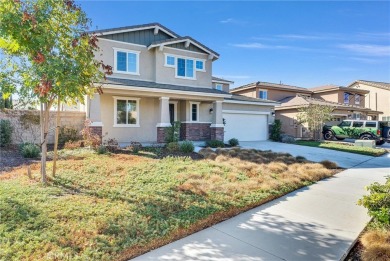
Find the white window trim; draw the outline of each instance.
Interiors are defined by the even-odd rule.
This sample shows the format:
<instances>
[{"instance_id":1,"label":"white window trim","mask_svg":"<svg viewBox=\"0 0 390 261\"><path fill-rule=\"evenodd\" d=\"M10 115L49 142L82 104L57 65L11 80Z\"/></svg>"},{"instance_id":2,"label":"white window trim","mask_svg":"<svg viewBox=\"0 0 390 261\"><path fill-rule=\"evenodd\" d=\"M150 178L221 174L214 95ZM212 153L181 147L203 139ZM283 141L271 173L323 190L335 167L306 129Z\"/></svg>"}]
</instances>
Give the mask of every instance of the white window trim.
<instances>
[{"instance_id":1,"label":"white window trim","mask_svg":"<svg viewBox=\"0 0 390 261\"><path fill-rule=\"evenodd\" d=\"M259 99L265 99L260 97L260 92L262 91L266 93L266 97L265 100L269 99L268 98L268 90L264 89L259 89L258 91Z\"/></svg>"},{"instance_id":2,"label":"white window trim","mask_svg":"<svg viewBox=\"0 0 390 261\"><path fill-rule=\"evenodd\" d=\"M138 51L126 49L113 47L114 53L114 68L113 72L115 73L122 74L136 75L140 75L139 71L140 65L139 58L140 60L140 55L141 51ZM117 68L117 53L118 51L123 52L136 54L137 59L136 64L136 72L130 72L118 71ZM127 68L127 63L126 66ZM126 57L127 59L127 56Z\"/></svg>"},{"instance_id":3,"label":"white window trim","mask_svg":"<svg viewBox=\"0 0 390 261\"><path fill-rule=\"evenodd\" d=\"M188 122L195 122L199 123L200 121L200 102L189 102L190 106L189 107L190 116L189 114L190 118L190 121ZM192 105L194 105L194 103L197 107L197 120L195 121L193 121L192 116Z\"/></svg>"},{"instance_id":4,"label":"white window trim","mask_svg":"<svg viewBox=\"0 0 390 261\"><path fill-rule=\"evenodd\" d=\"M206 60L200 59L195 59L195 70L201 72L206 72L206 68L205 70L206 64ZM198 61L203 62L203 69L197 69L196 66L196 62Z\"/></svg>"},{"instance_id":5,"label":"white window trim","mask_svg":"<svg viewBox=\"0 0 390 261\"><path fill-rule=\"evenodd\" d=\"M355 100L355 105L360 105L361 101L361 96L359 94L355 94L355 98L354 96ZM357 101L356 97L360 97L359 98Z\"/></svg>"},{"instance_id":6,"label":"white window trim","mask_svg":"<svg viewBox=\"0 0 390 261\"><path fill-rule=\"evenodd\" d=\"M222 91L223 89L223 84L219 83L216 83L215 85L215 89L218 90ZM222 88L220 89L216 88L219 86Z\"/></svg>"},{"instance_id":7,"label":"white window trim","mask_svg":"<svg viewBox=\"0 0 390 261\"><path fill-rule=\"evenodd\" d=\"M177 105L178 107L178 101L170 101L169 104L173 104L174 106L174 121L177 121L177 114L178 110Z\"/></svg>"},{"instance_id":8,"label":"white window trim","mask_svg":"<svg viewBox=\"0 0 390 261\"><path fill-rule=\"evenodd\" d=\"M113 127L140 127L140 112L139 108L140 98L131 97L119 96L113 96L114 102L114 122ZM117 113L117 100L134 100L136 101L137 119L137 123L135 124L118 124L116 123Z\"/></svg>"},{"instance_id":9,"label":"white window trim","mask_svg":"<svg viewBox=\"0 0 390 261\"><path fill-rule=\"evenodd\" d=\"M176 68L177 60L175 56L173 55L172 55L165 53L165 58L164 65L165 67ZM172 65L167 64L167 59L168 55L169 57L173 57L174 59L174 63L176 64Z\"/></svg>"}]
</instances>

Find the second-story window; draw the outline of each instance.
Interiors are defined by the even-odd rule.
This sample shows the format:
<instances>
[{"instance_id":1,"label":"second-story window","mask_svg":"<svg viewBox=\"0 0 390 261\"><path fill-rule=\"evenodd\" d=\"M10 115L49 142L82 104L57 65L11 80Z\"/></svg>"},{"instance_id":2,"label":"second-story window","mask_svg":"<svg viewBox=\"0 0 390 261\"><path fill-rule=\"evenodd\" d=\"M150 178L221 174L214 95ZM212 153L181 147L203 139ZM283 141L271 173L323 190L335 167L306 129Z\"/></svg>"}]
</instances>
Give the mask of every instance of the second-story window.
<instances>
[{"instance_id":1,"label":"second-story window","mask_svg":"<svg viewBox=\"0 0 390 261\"><path fill-rule=\"evenodd\" d=\"M135 51L120 50L116 49L115 50L115 72L120 73L139 74L139 52Z\"/></svg>"},{"instance_id":2,"label":"second-story window","mask_svg":"<svg viewBox=\"0 0 390 261\"><path fill-rule=\"evenodd\" d=\"M343 100L344 104L349 104L349 93L344 93L344 102Z\"/></svg>"},{"instance_id":3,"label":"second-story window","mask_svg":"<svg viewBox=\"0 0 390 261\"><path fill-rule=\"evenodd\" d=\"M189 78L193 79L194 77L194 60L181 58L177 58L177 64L176 75L179 77Z\"/></svg>"},{"instance_id":4,"label":"second-story window","mask_svg":"<svg viewBox=\"0 0 390 261\"><path fill-rule=\"evenodd\" d=\"M223 87L223 85L218 83L215 85L215 87L216 89L222 91Z\"/></svg>"},{"instance_id":5,"label":"second-story window","mask_svg":"<svg viewBox=\"0 0 390 261\"><path fill-rule=\"evenodd\" d=\"M197 60L196 63L196 69L202 71L206 70L204 68L204 62L203 61Z\"/></svg>"},{"instance_id":6,"label":"second-story window","mask_svg":"<svg viewBox=\"0 0 390 261\"><path fill-rule=\"evenodd\" d=\"M267 99L268 98L267 91L265 90L260 90L259 93L259 98L262 99Z\"/></svg>"},{"instance_id":7,"label":"second-story window","mask_svg":"<svg viewBox=\"0 0 390 261\"><path fill-rule=\"evenodd\" d=\"M169 66L175 66L175 57L173 56L166 56L166 65Z\"/></svg>"},{"instance_id":8,"label":"second-story window","mask_svg":"<svg viewBox=\"0 0 390 261\"><path fill-rule=\"evenodd\" d=\"M360 105L360 98L361 98L359 94L355 94L355 103L356 105Z\"/></svg>"}]
</instances>

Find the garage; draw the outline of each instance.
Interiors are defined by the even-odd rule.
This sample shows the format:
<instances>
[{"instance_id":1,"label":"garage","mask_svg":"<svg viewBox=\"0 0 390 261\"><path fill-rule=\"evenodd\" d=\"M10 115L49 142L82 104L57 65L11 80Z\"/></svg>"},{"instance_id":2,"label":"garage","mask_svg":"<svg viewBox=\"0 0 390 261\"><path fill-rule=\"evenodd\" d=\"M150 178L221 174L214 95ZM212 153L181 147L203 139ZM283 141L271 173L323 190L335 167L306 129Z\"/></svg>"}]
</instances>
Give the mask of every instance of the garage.
<instances>
[{"instance_id":1,"label":"garage","mask_svg":"<svg viewBox=\"0 0 390 261\"><path fill-rule=\"evenodd\" d=\"M268 114L263 112L249 111L223 111L223 117L225 120L225 127L224 140L227 141L232 138L236 138L240 141L259 141L268 139Z\"/></svg>"}]
</instances>

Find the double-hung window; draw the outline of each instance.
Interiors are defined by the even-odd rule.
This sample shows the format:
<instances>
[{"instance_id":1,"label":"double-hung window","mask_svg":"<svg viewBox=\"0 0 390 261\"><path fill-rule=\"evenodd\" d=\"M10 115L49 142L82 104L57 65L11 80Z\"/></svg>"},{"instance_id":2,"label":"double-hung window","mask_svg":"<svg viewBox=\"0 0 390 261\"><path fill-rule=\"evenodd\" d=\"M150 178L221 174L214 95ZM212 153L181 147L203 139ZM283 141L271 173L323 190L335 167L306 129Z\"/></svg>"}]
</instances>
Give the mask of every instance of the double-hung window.
<instances>
[{"instance_id":1,"label":"double-hung window","mask_svg":"<svg viewBox=\"0 0 390 261\"><path fill-rule=\"evenodd\" d=\"M191 59L177 58L177 65L176 74L178 77L189 78L193 79L194 77L194 60Z\"/></svg>"},{"instance_id":2,"label":"double-hung window","mask_svg":"<svg viewBox=\"0 0 390 261\"><path fill-rule=\"evenodd\" d=\"M115 112L114 117L114 127L139 127L139 98L114 97L115 102L114 103L115 108L114 109Z\"/></svg>"},{"instance_id":3,"label":"double-hung window","mask_svg":"<svg viewBox=\"0 0 390 261\"><path fill-rule=\"evenodd\" d=\"M356 105L360 105L360 98L361 98L359 94L355 94L355 103Z\"/></svg>"},{"instance_id":4,"label":"double-hung window","mask_svg":"<svg viewBox=\"0 0 390 261\"><path fill-rule=\"evenodd\" d=\"M344 104L349 104L349 93L344 93L344 99L343 100Z\"/></svg>"},{"instance_id":5,"label":"double-hung window","mask_svg":"<svg viewBox=\"0 0 390 261\"><path fill-rule=\"evenodd\" d=\"M262 99L267 99L268 95L267 96L267 91L265 90L260 90L259 93L259 98Z\"/></svg>"},{"instance_id":6,"label":"double-hung window","mask_svg":"<svg viewBox=\"0 0 390 261\"><path fill-rule=\"evenodd\" d=\"M223 87L223 85L218 83L215 85L215 87L216 89L222 91Z\"/></svg>"},{"instance_id":7,"label":"double-hung window","mask_svg":"<svg viewBox=\"0 0 390 261\"><path fill-rule=\"evenodd\" d=\"M118 49L114 49L115 61L115 72L119 73L138 74L139 74L139 52L137 51L133 51Z\"/></svg>"}]
</instances>

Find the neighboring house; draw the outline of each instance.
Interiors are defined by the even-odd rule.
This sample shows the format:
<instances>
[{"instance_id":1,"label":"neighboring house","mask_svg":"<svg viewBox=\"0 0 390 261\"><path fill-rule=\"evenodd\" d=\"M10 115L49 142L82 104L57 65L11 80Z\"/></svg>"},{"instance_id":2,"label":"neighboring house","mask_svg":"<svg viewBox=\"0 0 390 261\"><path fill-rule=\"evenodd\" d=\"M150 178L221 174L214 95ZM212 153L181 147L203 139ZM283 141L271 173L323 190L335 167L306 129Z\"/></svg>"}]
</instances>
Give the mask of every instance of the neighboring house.
<instances>
[{"instance_id":1,"label":"neighboring house","mask_svg":"<svg viewBox=\"0 0 390 261\"><path fill-rule=\"evenodd\" d=\"M380 82L361 80L357 80L349 85L348 87L353 88L359 90L366 90L370 92L365 96L365 107L369 108L376 111L382 111L383 115L380 116L380 120L390 121L390 83Z\"/></svg>"},{"instance_id":2,"label":"neighboring house","mask_svg":"<svg viewBox=\"0 0 390 261\"><path fill-rule=\"evenodd\" d=\"M370 92L363 90L358 90L341 86L329 85L310 89L282 84L269 83L265 82L256 82L233 89L231 93L243 95L255 98L264 98L280 102L280 106L275 107L275 118L281 120L282 124L282 131L287 134L297 137L307 137L311 134L307 128L306 124L299 124L297 121L298 109L313 104L334 106L333 119L326 124L336 124L345 119L365 119L369 118L376 119L381 112L371 110L364 107L365 102L363 97Z\"/></svg>"},{"instance_id":3,"label":"neighboring house","mask_svg":"<svg viewBox=\"0 0 390 261\"><path fill-rule=\"evenodd\" d=\"M168 129L173 121L181 121L180 139L184 140L201 141L213 139L226 140L235 137L242 141L247 140L268 140L268 123L276 102L267 100L251 99L227 93L230 81L212 77L212 63L219 58L219 54L189 36L182 37L158 23L149 24L101 30L94 32L98 35L101 52L96 54L96 58L113 67L113 74L107 77L106 81L102 82L103 94L95 94L94 98L87 101L87 117L91 119L93 131L106 139L113 138L124 144L132 141L147 142L164 142ZM221 89L218 84L223 84Z\"/></svg>"},{"instance_id":4,"label":"neighboring house","mask_svg":"<svg viewBox=\"0 0 390 261\"><path fill-rule=\"evenodd\" d=\"M230 85L235 83L232 81L231 81L224 79L213 76L212 77L212 88L222 91L227 92L231 91L230 90Z\"/></svg>"}]
</instances>

